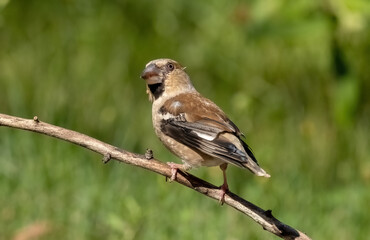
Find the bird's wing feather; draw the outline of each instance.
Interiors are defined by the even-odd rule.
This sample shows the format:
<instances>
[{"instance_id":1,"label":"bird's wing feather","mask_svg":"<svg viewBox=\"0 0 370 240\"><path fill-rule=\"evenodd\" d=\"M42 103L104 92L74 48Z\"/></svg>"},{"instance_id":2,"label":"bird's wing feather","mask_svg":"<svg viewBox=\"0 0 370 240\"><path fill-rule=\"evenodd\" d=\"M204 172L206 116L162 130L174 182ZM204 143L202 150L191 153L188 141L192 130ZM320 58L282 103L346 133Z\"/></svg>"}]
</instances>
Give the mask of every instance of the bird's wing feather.
<instances>
[{"instance_id":1,"label":"bird's wing feather","mask_svg":"<svg viewBox=\"0 0 370 240\"><path fill-rule=\"evenodd\" d=\"M186 119L187 122L202 124L206 126L212 126L226 132L232 132L239 136L243 135L235 124L231 121L228 118L222 110L214 103L208 99L204 98L200 94L196 92L186 93L180 94L176 96L165 102L159 111L160 114L164 114L168 113L174 116L178 116L183 115Z\"/></svg>"},{"instance_id":2,"label":"bird's wing feather","mask_svg":"<svg viewBox=\"0 0 370 240\"><path fill-rule=\"evenodd\" d=\"M197 150L208 155L222 160L228 163L244 168L246 166L242 165L249 161L247 156L245 152L239 149L232 143L218 136L222 131L219 129L205 125L201 123L193 123L189 122L179 121L175 119L169 119L167 120L163 120L161 127L163 132L167 135L173 138L177 141L187 146Z\"/></svg>"},{"instance_id":3,"label":"bird's wing feather","mask_svg":"<svg viewBox=\"0 0 370 240\"><path fill-rule=\"evenodd\" d=\"M247 162L251 160L257 162L249 147L240 139L241 133L234 123L230 121L221 109L211 101L201 96L197 93L189 93L185 94L181 94L164 103L159 112L167 117L162 121L161 126L163 132L174 139L183 144L213 157L220 159L243 168Z\"/></svg>"}]
</instances>

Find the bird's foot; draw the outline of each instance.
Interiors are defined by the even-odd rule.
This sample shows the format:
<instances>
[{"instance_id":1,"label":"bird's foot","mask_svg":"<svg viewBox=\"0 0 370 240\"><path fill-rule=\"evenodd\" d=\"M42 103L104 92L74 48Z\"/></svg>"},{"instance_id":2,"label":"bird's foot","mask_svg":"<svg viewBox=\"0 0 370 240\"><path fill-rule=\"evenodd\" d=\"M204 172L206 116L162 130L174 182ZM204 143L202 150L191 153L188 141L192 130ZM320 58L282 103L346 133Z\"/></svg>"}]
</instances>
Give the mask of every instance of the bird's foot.
<instances>
[{"instance_id":1,"label":"bird's foot","mask_svg":"<svg viewBox=\"0 0 370 240\"><path fill-rule=\"evenodd\" d=\"M229 191L228 185L225 181L224 183L220 188L220 197L219 202L222 206L224 204L225 200L225 196L228 191Z\"/></svg>"},{"instance_id":2,"label":"bird's foot","mask_svg":"<svg viewBox=\"0 0 370 240\"><path fill-rule=\"evenodd\" d=\"M167 165L169 165L171 169L171 173L170 182L174 181L175 180L176 180L177 173L180 168L180 171L183 167L183 165L181 164L179 164L171 162L167 162Z\"/></svg>"}]
</instances>

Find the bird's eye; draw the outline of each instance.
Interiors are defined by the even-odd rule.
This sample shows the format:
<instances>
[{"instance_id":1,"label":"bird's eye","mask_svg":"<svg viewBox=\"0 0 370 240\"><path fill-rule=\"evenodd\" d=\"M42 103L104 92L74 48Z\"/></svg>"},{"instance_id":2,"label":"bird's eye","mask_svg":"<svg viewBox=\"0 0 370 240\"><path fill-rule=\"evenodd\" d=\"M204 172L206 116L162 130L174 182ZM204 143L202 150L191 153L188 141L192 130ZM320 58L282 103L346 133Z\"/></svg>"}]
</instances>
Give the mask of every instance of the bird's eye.
<instances>
[{"instance_id":1,"label":"bird's eye","mask_svg":"<svg viewBox=\"0 0 370 240\"><path fill-rule=\"evenodd\" d=\"M167 69L170 71L173 71L175 67L173 63L168 63L167 65Z\"/></svg>"}]
</instances>

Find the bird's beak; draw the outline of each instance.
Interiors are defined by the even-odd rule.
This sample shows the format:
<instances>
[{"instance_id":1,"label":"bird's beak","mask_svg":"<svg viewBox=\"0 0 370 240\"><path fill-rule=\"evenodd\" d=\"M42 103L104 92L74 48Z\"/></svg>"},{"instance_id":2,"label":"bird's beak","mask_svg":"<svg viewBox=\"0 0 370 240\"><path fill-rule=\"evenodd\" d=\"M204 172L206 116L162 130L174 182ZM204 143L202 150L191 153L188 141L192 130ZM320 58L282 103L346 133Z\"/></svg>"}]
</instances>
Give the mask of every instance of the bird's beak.
<instances>
[{"instance_id":1,"label":"bird's beak","mask_svg":"<svg viewBox=\"0 0 370 240\"><path fill-rule=\"evenodd\" d=\"M162 83L162 79L160 75L161 71L160 70L156 65L152 63L147 66L146 67L141 74L141 78L145 80L148 85Z\"/></svg>"}]
</instances>

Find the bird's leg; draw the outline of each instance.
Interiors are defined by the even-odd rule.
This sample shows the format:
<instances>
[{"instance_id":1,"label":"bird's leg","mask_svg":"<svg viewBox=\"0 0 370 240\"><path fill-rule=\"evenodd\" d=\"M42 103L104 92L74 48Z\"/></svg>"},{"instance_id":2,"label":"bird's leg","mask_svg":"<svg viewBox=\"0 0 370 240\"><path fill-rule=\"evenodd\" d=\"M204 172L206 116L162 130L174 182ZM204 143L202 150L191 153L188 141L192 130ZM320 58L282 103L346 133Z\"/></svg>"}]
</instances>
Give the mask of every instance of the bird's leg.
<instances>
[{"instance_id":1,"label":"bird's leg","mask_svg":"<svg viewBox=\"0 0 370 240\"><path fill-rule=\"evenodd\" d=\"M221 187L220 188L221 192L219 201L221 204L222 206L225 201L225 195L228 190L229 190L227 182L226 173L227 165L228 167L227 163L225 163L220 165L220 169L222 170L223 174L223 179L224 181Z\"/></svg>"},{"instance_id":2,"label":"bird's leg","mask_svg":"<svg viewBox=\"0 0 370 240\"><path fill-rule=\"evenodd\" d=\"M174 181L176 178L178 170L185 171L183 172L190 170L191 168L192 167L186 164L179 164L171 162L167 162L167 165L169 165L171 169L171 173L170 182Z\"/></svg>"}]
</instances>

